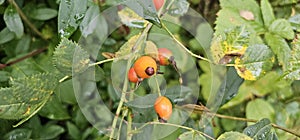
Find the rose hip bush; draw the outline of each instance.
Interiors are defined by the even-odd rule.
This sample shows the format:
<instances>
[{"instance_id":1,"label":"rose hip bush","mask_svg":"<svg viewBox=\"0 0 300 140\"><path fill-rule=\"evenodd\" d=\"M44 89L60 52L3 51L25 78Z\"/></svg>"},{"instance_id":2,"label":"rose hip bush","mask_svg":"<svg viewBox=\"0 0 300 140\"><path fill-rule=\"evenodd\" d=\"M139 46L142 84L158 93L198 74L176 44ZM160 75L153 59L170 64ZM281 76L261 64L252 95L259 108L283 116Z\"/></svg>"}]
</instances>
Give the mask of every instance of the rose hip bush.
<instances>
[{"instance_id":1,"label":"rose hip bush","mask_svg":"<svg viewBox=\"0 0 300 140\"><path fill-rule=\"evenodd\" d=\"M296 0L285 1L277 0L219 0L204 1L198 0L98 0L46 0L42 1L26 0L0 0L1 27L0 40L0 139L138 139L202 139L238 140L243 139L299 139L300 135L300 22L300 2Z\"/></svg>"}]
</instances>

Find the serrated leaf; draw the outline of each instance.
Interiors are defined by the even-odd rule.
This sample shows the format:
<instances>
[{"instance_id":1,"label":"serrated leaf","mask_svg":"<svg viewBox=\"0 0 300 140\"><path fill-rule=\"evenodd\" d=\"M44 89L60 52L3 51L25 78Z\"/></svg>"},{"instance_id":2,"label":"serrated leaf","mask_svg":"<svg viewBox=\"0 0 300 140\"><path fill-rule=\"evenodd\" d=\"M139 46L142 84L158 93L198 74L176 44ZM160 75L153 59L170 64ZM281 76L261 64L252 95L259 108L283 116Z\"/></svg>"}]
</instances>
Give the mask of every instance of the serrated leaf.
<instances>
[{"instance_id":1,"label":"serrated leaf","mask_svg":"<svg viewBox=\"0 0 300 140\"><path fill-rule=\"evenodd\" d=\"M241 58L237 58L235 61L235 68L240 76L246 80L255 80L263 75L263 74L271 69L273 65L273 60L274 60L272 51L265 45L255 44L257 45L252 45L248 47L243 57Z\"/></svg>"},{"instance_id":2,"label":"serrated leaf","mask_svg":"<svg viewBox=\"0 0 300 140\"><path fill-rule=\"evenodd\" d=\"M4 13L4 16L3 17L8 29L11 31L15 33L16 37L19 38L24 34L24 29L22 21L16 9L11 5L9 5L6 9Z\"/></svg>"},{"instance_id":3,"label":"serrated leaf","mask_svg":"<svg viewBox=\"0 0 300 140\"><path fill-rule=\"evenodd\" d=\"M29 14L30 17L37 20L42 20L42 21L51 19L57 16L58 12L57 14L57 10L49 8L39 8L37 9L32 9Z\"/></svg>"},{"instance_id":4,"label":"serrated leaf","mask_svg":"<svg viewBox=\"0 0 300 140\"><path fill-rule=\"evenodd\" d=\"M129 27L138 28L145 28L148 23L149 22L145 20L134 12L134 11L129 8L125 7L125 8L119 11L118 10L118 14L120 18L121 22Z\"/></svg>"},{"instance_id":5,"label":"serrated leaf","mask_svg":"<svg viewBox=\"0 0 300 140\"><path fill-rule=\"evenodd\" d=\"M243 26L239 26L225 32L224 35L225 36L218 36L215 38L214 38L211 46L211 50L213 58L216 64L217 63L221 63L222 59L224 59L224 57L228 56L232 57L245 55L244 54L249 44L249 32L245 30L245 27Z\"/></svg>"},{"instance_id":6,"label":"serrated leaf","mask_svg":"<svg viewBox=\"0 0 300 140\"><path fill-rule=\"evenodd\" d=\"M285 71L287 70L287 66L290 59L291 50L288 44L285 39L277 35L271 34L270 33L266 33L265 36L267 44L270 46L274 54L276 55L279 62L279 64L283 66L283 70Z\"/></svg>"},{"instance_id":7,"label":"serrated leaf","mask_svg":"<svg viewBox=\"0 0 300 140\"><path fill-rule=\"evenodd\" d=\"M151 0L127 0L124 4L127 6L140 16L154 24L160 27L161 27L161 22L156 12L155 6Z\"/></svg>"},{"instance_id":8,"label":"serrated leaf","mask_svg":"<svg viewBox=\"0 0 300 140\"><path fill-rule=\"evenodd\" d=\"M11 82L12 87L8 88L0 89L0 101L1 99L0 108L0 118L7 119L18 119L25 118L21 123L27 120L39 111L47 101L52 94L54 89L55 89L58 82L55 76L51 74L36 74L38 75L33 75L25 78L13 79Z\"/></svg>"},{"instance_id":9,"label":"serrated leaf","mask_svg":"<svg viewBox=\"0 0 300 140\"><path fill-rule=\"evenodd\" d=\"M236 132L227 132L223 133L223 134L219 136L217 140L253 140L253 139L246 135L242 133Z\"/></svg>"},{"instance_id":10,"label":"serrated leaf","mask_svg":"<svg viewBox=\"0 0 300 140\"><path fill-rule=\"evenodd\" d=\"M294 30L298 31L299 33L300 31L300 14L297 14L289 18L289 21Z\"/></svg>"},{"instance_id":11,"label":"serrated leaf","mask_svg":"<svg viewBox=\"0 0 300 140\"><path fill-rule=\"evenodd\" d=\"M10 41L14 39L15 35L14 33L10 31L6 26L2 31L1 29L0 36L0 44L3 44Z\"/></svg>"},{"instance_id":12,"label":"serrated leaf","mask_svg":"<svg viewBox=\"0 0 300 140\"><path fill-rule=\"evenodd\" d=\"M206 140L205 137L198 133L190 131L183 133L178 137L178 139L183 140Z\"/></svg>"},{"instance_id":13,"label":"serrated leaf","mask_svg":"<svg viewBox=\"0 0 300 140\"><path fill-rule=\"evenodd\" d=\"M272 127L271 123L269 119L263 118L265 119L263 119L252 125L251 125L244 129L243 133L247 135L255 140L259 140L263 139L264 140L276 140L278 139L275 133L271 131Z\"/></svg>"},{"instance_id":14,"label":"serrated leaf","mask_svg":"<svg viewBox=\"0 0 300 140\"><path fill-rule=\"evenodd\" d=\"M232 0L220 0L221 9L218 13L218 16L215 29L216 29L215 35L217 36L221 34L227 30L228 29L238 26L245 25L249 31L250 33L254 33L253 37L254 36L256 36L255 33L261 30L265 30L263 28L263 20L261 17L261 11L259 6L256 2L255 0L240 1ZM245 20L240 14L241 11L247 11L252 13L254 17L254 20Z\"/></svg>"},{"instance_id":15,"label":"serrated leaf","mask_svg":"<svg viewBox=\"0 0 300 140\"><path fill-rule=\"evenodd\" d=\"M78 44L71 41L65 38L63 38L58 46L55 50L53 57L53 62L57 69L64 74L69 76L78 74L83 72L88 69L89 63L90 62L89 55L86 51L81 48ZM72 73L73 71L73 75Z\"/></svg>"},{"instance_id":16,"label":"serrated leaf","mask_svg":"<svg viewBox=\"0 0 300 140\"><path fill-rule=\"evenodd\" d=\"M268 0L261 0L261 9L264 22L264 25L268 27L272 24L271 23L275 20L274 12L273 14L273 9L271 5Z\"/></svg>"},{"instance_id":17,"label":"serrated leaf","mask_svg":"<svg viewBox=\"0 0 300 140\"><path fill-rule=\"evenodd\" d=\"M136 36L132 36L119 50L115 53L115 57L117 58L128 59L130 56L131 58L133 53L132 50L135 46L136 50L139 50L142 46L143 40L142 43L137 44L136 44L140 36L141 35L134 35Z\"/></svg>"},{"instance_id":18,"label":"serrated leaf","mask_svg":"<svg viewBox=\"0 0 300 140\"><path fill-rule=\"evenodd\" d=\"M263 118L267 118L273 120L275 111L274 112L274 108L267 102L261 99L257 99L249 102L248 103L246 107L246 116L248 119L252 119L259 120Z\"/></svg>"},{"instance_id":19,"label":"serrated leaf","mask_svg":"<svg viewBox=\"0 0 300 140\"><path fill-rule=\"evenodd\" d=\"M182 16L188 12L190 4L187 0L175 0L172 5L169 9L168 12L170 15L177 16ZM167 3L166 5L168 5Z\"/></svg>"},{"instance_id":20,"label":"serrated leaf","mask_svg":"<svg viewBox=\"0 0 300 140\"><path fill-rule=\"evenodd\" d=\"M300 41L296 39L292 42L292 50L290 55L291 55L288 65L285 78L287 79L296 80L300 80Z\"/></svg>"},{"instance_id":21,"label":"serrated leaf","mask_svg":"<svg viewBox=\"0 0 300 140\"><path fill-rule=\"evenodd\" d=\"M61 0L60 3L58 17L58 32L60 37L62 37L69 38L77 29L81 21L85 15L85 14L87 7L87 1L77 0Z\"/></svg>"},{"instance_id":22,"label":"serrated leaf","mask_svg":"<svg viewBox=\"0 0 300 140\"><path fill-rule=\"evenodd\" d=\"M291 25L290 24L286 19L278 19L273 22L272 23L269 28L269 31L274 34L281 36L282 38L289 39L293 39L295 35Z\"/></svg>"}]
</instances>

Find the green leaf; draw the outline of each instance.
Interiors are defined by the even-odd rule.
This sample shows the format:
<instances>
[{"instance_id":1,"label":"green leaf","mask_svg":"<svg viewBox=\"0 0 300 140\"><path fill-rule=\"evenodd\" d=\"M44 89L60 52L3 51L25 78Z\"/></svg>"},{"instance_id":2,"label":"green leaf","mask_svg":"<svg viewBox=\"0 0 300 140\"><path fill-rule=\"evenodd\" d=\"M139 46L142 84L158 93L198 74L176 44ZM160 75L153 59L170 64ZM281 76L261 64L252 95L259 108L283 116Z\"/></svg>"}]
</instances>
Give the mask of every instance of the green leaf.
<instances>
[{"instance_id":1,"label":"green leaf","mask_svg":"<svg viewBox=\"0 0 300 140\"><path fill-rule=\"evenodd\" d=\"M264 25L267 27L269 27L271 24L275 19L274 12L273 14L273 9L271 5L268 0L261 0L261 9L264 22Z\"/></svg>"},{"instance_id":2,"label":"green leaf","mask_svg":"<svg viewBox=\"0 0 300 140\"><path fill-rule=\"evenodd\" d=\"M188 131L186 132L181 134L178 139L183 140L206 140L205 137L204 137L200 134L192 131Z\"/></svg>"},{"instance_id":3,"label":"green leaf","mask_svg":"<svg viewBox=\"0 0 300 140\"><path fill-rule=\"evenodd\" d=\"M4 13L4 17L3 17L6 24L9 30L15 33L16 37L19 38L24 34L24 29L22 21L18 13L15 8L11 5L9 5L6 9Z\"/></svg>"},{"instance_id":4,"label":"green leaf","mask_svg":"<svg viewBox=\"0 0 300 140\"><path fill-rule=\"evenodd\" d=\"M19 129L15 129L11 131L3 136L3 139L10 140L18 140L22 139L24 140L29 139L32 133L32 131L28 129L22 128L17 128Z\"/></svg>"},{"instance_id":5,"label":"green leaf","mask_svg":"<svg viewBox=\"0 0 300 140\"><path fill-rule=\"evenodd\" d=\"M86 51L81 48L78 44L71 41L65 38L63 38L60 43L55 50L53 57L53 62L57 69L62 73L69 76L78 74L83 72L88 69L89 63L90 62L89 55ZM73 75L72 73L73 71Z\"/></svg>"},{"instance_id":6,"label":"green leaf","mask_svg":"<svg viewBox=\"0 0 300 140\"><path fill-rule=\"evenodd\" d=\"M287 79L296 80L300 80L300 41L296 39L292 43L292 50L290 55L291 55L288 65L287 71L284 73L286 73L285 78Z\"/></svg>"},{"instance_id":7,"label":"green leaf","mask_svg":"<svg viewBox=\"0 0 300 140\"><path fill-rule=\"evenodd\" d=\"M34 8L30 11L29 16L32 18L38 20L48 20L53 18L57 16L58 12L57 14L57 10L49 8L40 8L36 9Z\"/></svg>"},{"instance_id":8,"label":"green leaf","mask_svg":"<svg viewBox=\"0 0 300 140\"><path fill-rule=\"evenodd\" d=\"M0 5L2 5L5 1L6 0L0 0Z\"/></svg>"},{"instance_id":9,"label":"green leaf","mask_svg":"<svg viewBox=\"0 0 300 140\"><path fill-rule=\"evenodd\" d=\"M55 92L61 102L62 102L70 104L77 104L77 101L75 95L73 86L72 81L73 80L69 80L59 84L58 87Z\"/></svg>"},{"instance_id":10,"label":"green leaf","mask_svg":"<svg viewBox=\"0 0 300 140\"><path fill-rule=\"evenodd\" d=\"M266 33L265 36L267 44L270 46L273 52L274 53L275 53L279 62L279 64L283 66L283 70L286 71L288 66L287 66L290 59L291 51L291 50L286 40L281 37L280 36L268 33Z\"/></svg>"},{"instance_id":11,"label":"green leaf","mask_svg":"<svg viewBox=\"0 0 300 140\"><path fill-rule=\"evenodd\" d=\"M125 8L119 11L118 12L119 17L122 23L128 26L128 27L139 28L145 28L147 24L148 22L149 24L149 22L145 20L134 12L134 11L129 8L125 7Z\"/></svg>"},{"instance_id":12,"label":"green leaf","mask_svg":"<svg viewBox=\"0 0 300 140\"><path fill-rule=\"evenodd\" d=\"M259 120L263 118L267 118L273 121L275 112L272 106L267 102L261 99L257 99L249 102L248 103L246 107L246 116L248 119L252 119Z\"/></svg>"},{"instance_id":13,"label":"green leaf","mask_svg":"<svg viewBox=\"0 0 300 140\"><path fill-rule=\"evenodd\" d=\"M251 138L246 135L242 133L236 132L227 132L223 133L223 134L219 136L217 140L252 140L252 138Z\"/></svg>"},{"instance_id":14,"label":"green leaf","mask_svg":"<svg viewBox=\"0 0 300 140\"><path fill-rule=\"evenodd\" d=\"M278 139L275 133L270 130L272 130L272 126L270 120L265 118L263 119L252 125L251 125L244 129L243 133L247 135L255 140L262 140L260 139L267 140L276 140Z\"/></svg>"},{"instance_id":15,"label":"green leaf","mask_svg":"<svg viewBox=\"0 0 300 140\"><path fill-rule=\"evenodd\" d=\"M227 71L226 76L219 89L218 93L216 95L215 100L219 100L222 99L222 101L220 105L223 105L234 97L235 97L238 92L239 89L241 85L244 81L237 73L235 69L233 67L229 67Z\"/></svg>"},{"instance_id":16,"label":"green leaf","mask_svg":"<svg viewBox=\"0 0 300 140\"><path fill-rule=\"evenodd\" d=\"M273 65L273 61L274 59L272 51L265 45L261 44L255 44L257 45L252 45L248 47L243 57L241 58L237 58L235 61L235 68L240 76L246 80L255 80L262 76L265 73L271 69Z\"/></svg>"},{"instance_id":17,"label":"green leaf","mask_svg":"<svg viewBox=\"0 0 300 140\"><path fill-rule=\"evenodd\" d=\"M0 44L3 44L10 41L14 39L15 35L14 33L10 31L6 26L2 31L1 29L0 36Z\"/></svg>"},{"instance_id":18,"label":"green leaf","mask_svg":"<svg viewBox=\"0 0 300 140\"><path fill-rule=\"evenodd\" d=\"M98 39L102 39L107 34L108 30L107 24L105 18L100 14L100 10L98 5L94 5L93 3L93 5L89 7L80 25L80 29L81 31L83 36L86 37L91 34L95 32L98 38Z\"/></svg>"},{"instance_id":19,"label":"green leaf","mask_svg":"<svg viewBox=\"0 0 300 140\"><path fill-rule=\"evenodd\" d=\"M295 30L299 32L300 32L300 14L297 14L289 18L289 21L293 28Z\"/></svg>"},{"instance_id":20,"label":"green leaf","mask_svg":"<svg viewBox=\"0 0 300 140\"><path fill-rule=\"evenodd\" d=\"M77 126L72 123L68 121L67 124L68 134L74 139L78 139L76 140L80 139L81 134L80 130L76 127Z\"/></svg>"},{"instance_id":21,"label":"green leaf","mask_svg":"<svg viewBox=\"0 0 300 140\"><path fill-rule=\"evenodd\" d=\"M62 37L69 38L77 29L81 21L85 15L85 14L87 7L87 1L77 0L61 0L60 3L58 15L58 30L60 37Z\"/></svg>"},{"instance_id":22,"label":"green leaf","mask_svg":"<svg viewBox=\"0 0 300 140\"><path fill-rule=\"evenodd\" d=\"M41 129L40 136L41 139L54 139L58 137L60 135L65 132L65 129L61 126L52 124L48 124L42 127L44 128Z\"/></svg>"},{"instance_id":23,"label":"green leaf","mask_svg":"<svg viewBox=\"0 0 300 140\"><path fill-rule=\"evenodd\" d=\"M46 117L53 120L62 120L69 119L70 117L68 113L68 111L66 107L60 102L57 96L53 95L45 105L39 112L39 115Z\"/></svg>"},{"instance_id":24,"label":"green leaf","mask_svg":"<svg viewBox=\"0 0 300 140\"><path fill-rule=\"evenodd\" d=\"M156 12L156 10L154 6L153 1L149 0L127 0L124 4L134 11L139 15L145 19L153 23L153 24L158 26L161 27L161 22Z\"/></svg>"},{"instance_id":25,"label":"green leaf","mask_svg":"<svg viewBox=\"0 0 300 140\"><path fill-rule=\"evenodd\" d=\"M190 4L187 0L175 0L172 5L169 9L168 12L170 15L177 16L182 16L188 12ZM166 5L168 5L167 2Z\"/></svg>"},{"instance_id":26,"label":"green leaf","mask_svg":"<svg viewBox=\"0 0 300 140\"><path fill-rule=\"evenodd\" d=\"M278 19L273 22L272 23L269 28L269 31L274 34L281 36L282 38L289 39L293 39L295 35L291 25L286 19Z\"/></svg>"},{"instance_id":27,"label":"green leaf","mask_svg":"<svg viewBox=\"0 0 300 140\"><path fill-rule=\"evenodd\" d=\"M17 119L26 118L20 122L26 121L40 110L48 100L56 86L58 82L54 75L48 74L38 74L31 76L12 80L11 83L12 86L9 88L4 88L0 89L0 118L7 119Z\"/></svg>"},{"instance_id":28,"label":"green leaf","mask_svg":"<svg viewBox=\"0 0 300 140\"><path fill-rule=\"evenodd\" d=\"M240 1L234 0L220 0L221 9L218 13L215 30L216 30L215 35L219 35L231 28L238 26L245 25L249 31L249 32L254 33L253 37L257 35L255 33L261 30L265 30L263 28L263 20L261 17L261 11L259 6L256 2L255 0ZM245 20L240 14L241 11L247 11L252 13L254 17L254 20Z\"/></svg>"},{"instance_id":29,"label":"green leaf","mask_svg":"<svg viewBox=\"0 0 300 140\"><path fill-rule=\"evenodd\" d=\"M157 99L158 95L156 94L147 94L149 95L139 97L133 100L126 103L127 106L131 108L140 109L152 108L154 104L156 99Z\"/></svg>"},{"instance_id":30,"label":"green leaf","mask_svg":"<svg viewBox=\"0 0 300 140\"><path fill-rule=\"evenodd\" d=\"M141 35L134 35L136 36L132 36L119 50L115 53L115 57L124 59L128 59L128 58L132 57L132 56L134 52L132 52L133 47L136 47L136 50L140 50L141 49L144 42L142 41L138 44L136 44L140 36Z\"/></svg>"}]
</instances>

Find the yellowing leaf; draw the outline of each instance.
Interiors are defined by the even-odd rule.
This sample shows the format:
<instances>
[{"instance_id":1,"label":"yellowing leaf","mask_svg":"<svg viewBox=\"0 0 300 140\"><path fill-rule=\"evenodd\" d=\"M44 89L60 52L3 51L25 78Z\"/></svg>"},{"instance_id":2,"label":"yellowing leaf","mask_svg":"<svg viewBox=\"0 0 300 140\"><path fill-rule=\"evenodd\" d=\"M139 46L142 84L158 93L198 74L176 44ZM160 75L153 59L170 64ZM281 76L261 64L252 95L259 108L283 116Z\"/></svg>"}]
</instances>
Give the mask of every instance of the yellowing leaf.
<instances>
[{"instance_id":1,"label":"yellowing leaf","mask_svg":"<svg viewBox=\"0 0 300 140\"><path fill-rule=\"evenodd\" d=\"M158 49L156 45L151 41L147 41L146 43L145 50L144 50L146 55L148 55L152 57L157 60L158 60Z\"/></svg>"},{"instance_id":2,"label":"yellowing leaf","mask_svg":"<svg viewBox=\"0 0 300 140\"><path fill-rule=\"evenodd\" d=\"M140 36L140 34L138 35L136 35L130 38L115 54L115 57L118 58L126 59L130 58L133 54L134 53L139 50L140 50L144 42L145 41L136 42L139 40Z\"/></svg>"},{"instance_id":3,"label":"yellowing leaf","mask_svg":"<svg viewBox=\"0 0 300 140\"><path fill-rule=\"evenodd\" d=\"M119 17L120 17L122 23L130 27L141 28L145 28L148 22L148 21L145 20L137 14L132 10L129 8L125 7L125 8L119 11L118 12Z\"/></svg>"},{"instance_id":4,"label":"yellowing leaf","mask_svg":"<svg viewBox=\"0 0 300 140\"><path fill-rule=\"evenodd\" d=\"M245 10L241 10L240 12L240 16L246 19L247 20L254 20L255 19L254 15L251 11Z\"/></svg>"}]
</instances>

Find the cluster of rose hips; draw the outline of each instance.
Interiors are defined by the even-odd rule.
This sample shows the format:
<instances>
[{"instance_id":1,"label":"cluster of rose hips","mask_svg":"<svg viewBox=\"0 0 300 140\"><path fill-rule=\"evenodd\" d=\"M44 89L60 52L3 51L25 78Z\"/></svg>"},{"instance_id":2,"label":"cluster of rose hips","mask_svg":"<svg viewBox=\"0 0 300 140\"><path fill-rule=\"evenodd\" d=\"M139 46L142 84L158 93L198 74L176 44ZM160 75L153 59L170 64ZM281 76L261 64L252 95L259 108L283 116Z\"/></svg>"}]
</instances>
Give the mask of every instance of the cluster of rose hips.
<instances>
[{"instance_id":1,"label":"cluster of rose hips","mask_svg":"<svg viewBox=\"0 0 300 140\"><path fill-rule=\"evenodd\" d=\"M147 55L139 57L135 62L132 68L129 69L128 74L128 80L133 83L139 84L141 82L145 79L150 77L157 73L158 68L160 65L164 66L172 64L175 66L175 62L174 57L172 53L169 49L165 48L159 48L157 58L153 58L153 57ZM172 104L170 100L166 97L165 96L161 96L156 99L155 105L154 103L154 108L159 117L161 121L166 122L170 117L172 113Z\"/></svg>"}]
</instances>

